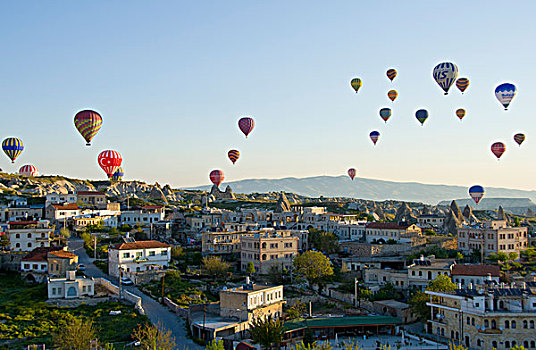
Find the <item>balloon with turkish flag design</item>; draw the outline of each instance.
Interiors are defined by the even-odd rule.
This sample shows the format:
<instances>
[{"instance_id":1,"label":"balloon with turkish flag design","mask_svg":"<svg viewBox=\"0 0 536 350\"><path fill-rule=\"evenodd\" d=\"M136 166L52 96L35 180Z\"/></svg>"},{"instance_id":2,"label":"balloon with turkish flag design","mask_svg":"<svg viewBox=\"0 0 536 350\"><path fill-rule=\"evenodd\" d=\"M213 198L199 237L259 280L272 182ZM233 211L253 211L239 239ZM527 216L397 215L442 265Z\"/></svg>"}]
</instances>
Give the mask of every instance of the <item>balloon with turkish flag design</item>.
<instances>
[{"instance_id":1,"label":"balloon with turkish flag design","mask_svg":"<svg viewBox=\"0 0 536 350\"><path fill-rule=\"evenodd\" d=\"M98 165L102 168L109 178L113 175L116 170L121 166L122 162L122 158L118 151L111 150L106 150L101 152L98 156Z\"/></svg>"}]
</instances>

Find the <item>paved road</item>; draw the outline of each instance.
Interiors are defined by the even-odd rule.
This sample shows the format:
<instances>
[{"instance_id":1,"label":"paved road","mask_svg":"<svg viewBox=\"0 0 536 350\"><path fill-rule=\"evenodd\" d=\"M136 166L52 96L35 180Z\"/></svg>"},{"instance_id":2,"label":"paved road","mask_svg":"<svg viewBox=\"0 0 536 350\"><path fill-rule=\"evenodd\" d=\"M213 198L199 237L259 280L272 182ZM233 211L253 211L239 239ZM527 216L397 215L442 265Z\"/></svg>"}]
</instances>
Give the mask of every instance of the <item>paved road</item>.
<instances>
[{"instance_id":1,"label":"paved road","mask_svg":"<svg viewBox=\"0 0 536 350\"><path fill-rule=\"evenodd\" d=\"M146 314L153 324L161 324L166 328L171 330L177 344L177 348L182 350L187 349L194 350L204 348L194 343L191 339L187 338L186 326L184 320L156 301L143 293L134 286L124 286L124 289L142 298L142 306ZM75 238L71 238L68 243L69 249L79 256L79 263L86 266L85 274L91 277L100 277L108 279L117 285L119 280L104 273L94 265L92 261L87 254L83 246L83 240Z\"/></svg>"}]
</instances>

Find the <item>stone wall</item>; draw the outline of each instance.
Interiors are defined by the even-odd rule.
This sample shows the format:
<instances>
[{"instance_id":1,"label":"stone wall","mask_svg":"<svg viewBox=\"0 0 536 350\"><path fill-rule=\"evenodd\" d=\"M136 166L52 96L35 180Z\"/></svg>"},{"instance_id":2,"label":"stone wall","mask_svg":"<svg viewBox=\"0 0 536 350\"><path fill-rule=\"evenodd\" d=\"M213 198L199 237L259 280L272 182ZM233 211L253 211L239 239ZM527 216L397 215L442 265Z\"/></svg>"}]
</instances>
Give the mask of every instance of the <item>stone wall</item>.
<instances>
[{"instance_id":1,"label":"stone wall","mask_svg":"<svg viewBox=\"0 0 536 350\"><path fill-rule=\"evenodd\" d=\"M145 314L142 305L142 301L141 297L135 295L127 290L123 290L122 295L122 299L133 303L140 314ZM103 278L97 277L99 278L94 278L96 284L103 287L111 293L118 295L119 293L119 287L115 285L108 280Z\"/></svg>"},{"instance_id":2,"label":"stone wall","mask_svg":"<svg viewBox=\"0 0 536 350\"><path fill-rule=\"evenodd\" d=\"M19 272L21 265L21 259L29 252L0 252L0 270L6 271L10 271Z\"/></svg>"}]
</instances>

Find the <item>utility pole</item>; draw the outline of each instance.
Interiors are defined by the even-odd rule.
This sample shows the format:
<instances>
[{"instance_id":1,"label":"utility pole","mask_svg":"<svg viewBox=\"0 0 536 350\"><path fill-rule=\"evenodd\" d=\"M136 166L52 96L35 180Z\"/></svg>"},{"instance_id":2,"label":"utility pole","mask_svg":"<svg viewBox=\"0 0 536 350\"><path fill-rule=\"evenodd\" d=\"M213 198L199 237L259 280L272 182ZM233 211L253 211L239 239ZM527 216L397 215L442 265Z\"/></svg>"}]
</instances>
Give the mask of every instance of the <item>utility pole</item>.
<instances>
[{"instance_id":1,"label":"utility pole","mask_svg":"<svg viewBox=\"0 0 536 350\"><path fill-rule=\"evenodd\" d=\"M97 260L97 240L96 233L92 234L94 235L94 260Z\"/></svg>"},{"instance_id":2,"label":"utility pole","mask_svg":"<svg viewBox=\"0 0 536 350\"><path fill-rule=\"evenodd\" d=\"M162 294L162 303L164 302L164 298L165 282L165 271L162 277L161 296Z\"/></svg>"},{"instance_id":3,"label":"utility pole","mask_svg":"<svg viewBox=\"0 0 536 350\"><path fill-rule=\"evenodd\" d=\"M121 281L122 277L122 269L120 264L118 264L119 274L119 297L120 301L122 297L121 288L122 290L122 285Z\"/></svg>"},{"instance_id":4,"label":"utility pole","mask_svg":"<svg viewBox=\"0 0 536 350\"><path fill-rule=\"evenodd\" d=\"M357 307L358 301L358 281L357 276L354 280L354 299L354 306Z\"/></svg>"},{"instance_id":5,"label":"utility pole","mask_svg":"<svg viewBox=\"0 0 536 350\"><path fill-rule=\"evenodd\" d=\"M202 340L205 341L205 326L206 310L206 304L204 304L203 307L203 327L202 336Z\"/></svg>"}]
</instances>

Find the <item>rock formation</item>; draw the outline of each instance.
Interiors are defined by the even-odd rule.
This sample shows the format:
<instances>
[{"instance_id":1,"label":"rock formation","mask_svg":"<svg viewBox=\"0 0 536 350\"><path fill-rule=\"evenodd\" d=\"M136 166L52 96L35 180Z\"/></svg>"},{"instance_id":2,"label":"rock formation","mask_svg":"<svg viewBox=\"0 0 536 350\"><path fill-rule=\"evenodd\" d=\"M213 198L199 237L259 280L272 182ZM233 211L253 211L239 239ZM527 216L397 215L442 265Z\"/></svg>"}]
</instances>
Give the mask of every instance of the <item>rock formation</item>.
<instances>
[{"instance_id":1,"label":"rock formation","mask_svg":"<svg viewBox=\"0 0 536 350\"><path fill-rule=\"evenodd\" d=\"M235 197L230 186L228 185L225 190L226 191L222 191L215 185L213 185L211 189L210 194L211 195L216 199L214 200L231 199L235 199Z\"/></svg>"},{"instance_id":2,"label":"rock formation","mask_svg":"<svg viewBox=\"0 0 536 350\"><path fill-rule=\"evenodd\" d=\"M291 205L286 196L284 192L281 192L277 203L275 212L280 213L291 211L292 209Z\"/></svg>"},{"instance_id":3,"label":"rock formation","mask_svg":"<svg viewBox=\"0 0 536 350\"><path fill-rule=\"evenodd\" d=\"M508 217L505 212L501 205L499 207L497 213L497 220L504 220L508 221Z\"/></svg>"}]
</instances>

